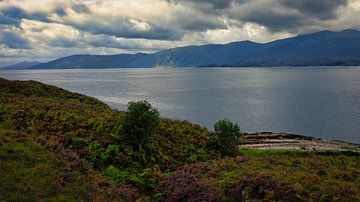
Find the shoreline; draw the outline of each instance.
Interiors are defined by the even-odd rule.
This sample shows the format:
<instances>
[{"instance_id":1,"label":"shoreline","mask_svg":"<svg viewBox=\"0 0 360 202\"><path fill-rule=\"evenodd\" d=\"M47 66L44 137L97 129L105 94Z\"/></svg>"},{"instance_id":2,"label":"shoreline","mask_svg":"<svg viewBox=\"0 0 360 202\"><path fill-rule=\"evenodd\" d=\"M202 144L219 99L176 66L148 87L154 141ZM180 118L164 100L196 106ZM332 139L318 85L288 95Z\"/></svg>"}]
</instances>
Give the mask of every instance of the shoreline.
<instances>
[{"instance_id":1,"label":"shoreline","mask_svg":"<svg viewBox=\"0 0 360 202\"><path fill-rule=\"evenodd\" d=\"M349 151L360 152L360 144L352 143L343 141L335 140L330 140L295 134L280 133L270 132L261 132L257 133L249 133L242 136L240 143L240 148L254 149L285 150L291 149L298 150L304 150L311 151L324 150Z\"/></svg>"}]
</instances>

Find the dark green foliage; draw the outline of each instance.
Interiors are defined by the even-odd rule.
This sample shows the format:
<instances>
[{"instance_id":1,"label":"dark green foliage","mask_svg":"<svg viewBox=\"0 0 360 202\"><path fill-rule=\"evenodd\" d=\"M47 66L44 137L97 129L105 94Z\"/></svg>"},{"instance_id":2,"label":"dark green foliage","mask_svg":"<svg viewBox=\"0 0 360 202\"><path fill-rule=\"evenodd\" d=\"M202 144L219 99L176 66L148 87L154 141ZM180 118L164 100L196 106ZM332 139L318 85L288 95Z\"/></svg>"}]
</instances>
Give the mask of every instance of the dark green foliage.
<instances>
[{"instance_id":1,"label":"dark green foliage","mask_svg":"<svg viewBox=\"0 0 360 202\"><path fill-rule=\"evenodd\" d=\"M140 190L148 192L153 190L156 186L156 180L153 178L151 169L144 169L137 172L133 172L128 170L122 170L117 167L110 165L102 173L109 177L112 181L119 182L129 183L133 184L137 187L141 189Z\"/></svg>"},{"instance_id":2,"label":"dark green foliage","mask_svg":"<svg viewBox=\"0 0 360 202\"><path fill-rule=\"evenodd\" d=\"M142 151L142 145L153 135L159 124L159 112L151 106L150 102L144 101L140 101L136 102L130 102L128 105L128 110L126 113L122 123L122 131L125 136L125 140L132 144L138 145L138 149Z\"/></svg>"},{"instance_id":3,"label":"dark green foliage","mask_svg":"<svg viewBox=\"0 0 360 202\"><path fill-rule=\"evenodd\" d=\"M109 166L102 172L112 180L115 181L123 181L123 182L128 180L130 176L130 173L126 170L121 170L116 167L112 165Z\"/></svg>"},{"instance_id":4,"label":"dark green foliage","mask_svg":"<svg viewBox=\"0 0 360 202\"><path fill-rule=\"evenodd\" d=\"M240 129L238 125L233 123L228 120L224 119L217 122L214 126L215 132L215 136L213 137L212 144L220 151L223 156L232 156L236 155L238 147L240 134Z\"/></svg>"}]
</instances>

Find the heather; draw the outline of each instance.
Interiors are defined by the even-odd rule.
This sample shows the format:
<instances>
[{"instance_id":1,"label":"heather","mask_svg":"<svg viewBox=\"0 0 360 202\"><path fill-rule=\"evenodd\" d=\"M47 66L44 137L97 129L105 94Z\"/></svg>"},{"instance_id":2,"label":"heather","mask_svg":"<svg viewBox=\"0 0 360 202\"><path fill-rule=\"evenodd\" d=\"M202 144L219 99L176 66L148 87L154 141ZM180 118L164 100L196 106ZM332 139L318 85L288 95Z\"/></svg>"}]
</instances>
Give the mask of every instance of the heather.
<instances>
[{"instance_id":1,"label":"heather","mask_svg":"<svg viewBox=\"0 0 360 202\"><path fill-rule=\"evenodd\" d=\"M238 139L239 127L223 121L214 133L203 127L184 121L157 118L156 110L146 116L141 123L137 123L126 113L112 109L99 100L33 81L11 81L0 79L0 178L0 200L10 201L57 200L73 201L82 200L98 200L107 201L116 200L133 201L138 199L146 201L304 201L312 200L329 201L341 200L346 201L360 200L360 154L355 152L335 151L298 151L288 150L284 151L243 149L234 144ZM224 147L221 141L226 141L228 146ZM135 107L135 114L142 110ZM149 118L154 121L145 124ZM227 128L231 128L231 133L227 133ZM147 109L151 111L151 105Z\"/></svg>"}]
</instances>

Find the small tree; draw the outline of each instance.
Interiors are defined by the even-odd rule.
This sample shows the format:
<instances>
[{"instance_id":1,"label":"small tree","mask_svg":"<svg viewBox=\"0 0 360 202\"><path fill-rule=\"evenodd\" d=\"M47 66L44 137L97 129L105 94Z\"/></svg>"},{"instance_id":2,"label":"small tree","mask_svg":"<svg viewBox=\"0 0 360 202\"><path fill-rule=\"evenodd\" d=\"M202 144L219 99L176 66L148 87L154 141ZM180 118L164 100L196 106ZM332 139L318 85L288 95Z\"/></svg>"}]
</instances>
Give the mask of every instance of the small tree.
<instances>
[{"instance_id":1,"label":"small tree","mask_svg":"<svg viewBox=\"0 0 360 202\"><path fill-rule=\"evenodd\" d=\"M142 146L147 140L155 131L159 123L159 117L160 113L152 107L150 103L146 101L139 101L137 102L130 102L128 105L128 109L123 120L122 127L122 131L124 134L126 139L129 143L137 145L140 152L142 150Z\"/></svg>"},{"instance_id":2,"label":"small tree","mask_svg":"<svg viewBox=\"0 0 360 202\"><path fill-rule=\"evenodd\" d=\"M219 121L214 125L215 133L215 141L217 144L217 146L221 153L225 156L232 156L236 154L239 141L238 141L240 134L240 129L238 125L239 124L234 124L228 120L224 119Z\"/></svg>"}]
</instances>

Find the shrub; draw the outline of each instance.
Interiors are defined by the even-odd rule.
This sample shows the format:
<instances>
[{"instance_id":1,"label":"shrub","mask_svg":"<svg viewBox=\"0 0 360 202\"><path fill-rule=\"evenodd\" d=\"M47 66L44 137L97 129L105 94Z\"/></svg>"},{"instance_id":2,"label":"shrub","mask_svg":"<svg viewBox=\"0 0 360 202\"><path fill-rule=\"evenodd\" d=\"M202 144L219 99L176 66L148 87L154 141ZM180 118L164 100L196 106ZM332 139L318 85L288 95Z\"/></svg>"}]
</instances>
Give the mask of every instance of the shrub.
<instances>
[{"instance_id":1,"label":"shrub","mask_svg":"<svg viewBox=\"0 0 360 202\"><path fill-rule=\"evenodd\" d=\"M109 144L107 148L103 150L101 154L100 154L102 162L106 165L113 164L117 166L119 166L121 164L122 160L120 157L120 149L119 145L117 145Z\"/></svg>"},{"instance_id":2,"label":"shrub","mask_svg":"<svg viewBox=\"0 0 360 202\"><path fill-rule=\"evenodd\" d=\"M219 121L214 125L215 133L214 140L212 140L215 144L217 148L221 153L224 156L232 156L236 155L239 142L238 139L240 135L240 129L238 125L231 122L225 119Z\"/></svg>"},{"instance_id":3,"label":"shrub","mask_svg":"<svg viewBox=\"0 0 360 202\"><path fill-rule=\"evenodd\" d=\"M70 148L73 149L81 149L87 146L88 145L86 139L79 137L72 137L70 141Z\"/></svg>"},{"instance_id":4,"label":"shrub","mask_svg":"<svg viewBox=\"0 0 360 202\"><path fill-rule=\"evenodd\" d=\"M112 165L110 165L104 170L103 174L104 174L110 178L111 180L116 181L120 181L124 182L128 179L130 175L128 171L124 170L121 170L117 168Z\"/></svg>"},{"instance_id":5,"label":"shrub","mask_svg":"<svg viewBox=\"0 0 360 202\"><path fill-rule=\"evenodd\" d=\"M128 105L128 109L123 120L122 127L122 132L124 133L126 141L132 144L137 144L138 150L142 151L142 146L147 140L155 131L159 123L159 112L151 106L150 102L144 101L140 101L138 102L130 102Z\"/></svg>"},{"instance_id":6,"label":"shrub","mask_svg":"<svg viewBox=\"0 0 360 202\"><path fill-rule=\"evenodd\" d=\"M96 142L90 142L87 148L88 152L87 160L88 160L92 163L93 163L95 168L101 168L103 167L103 163L101 157L102 151L103 153L103 148Z\"/></svg>"},{"instance_id":7,"label":"shrub","mask_svg":"<svg viewBox=\"0 0 360 202\"><path fill-rule=\"evenodd\" d=\"M148 168L147 168L145 169L144 169L138 173L131 175L129 179L130 182L135 185L143 191L148 191L152 192L153 190L156 186L156 181L153 177L152 174L152 170Z\"/></svg>"}]
</instances>

